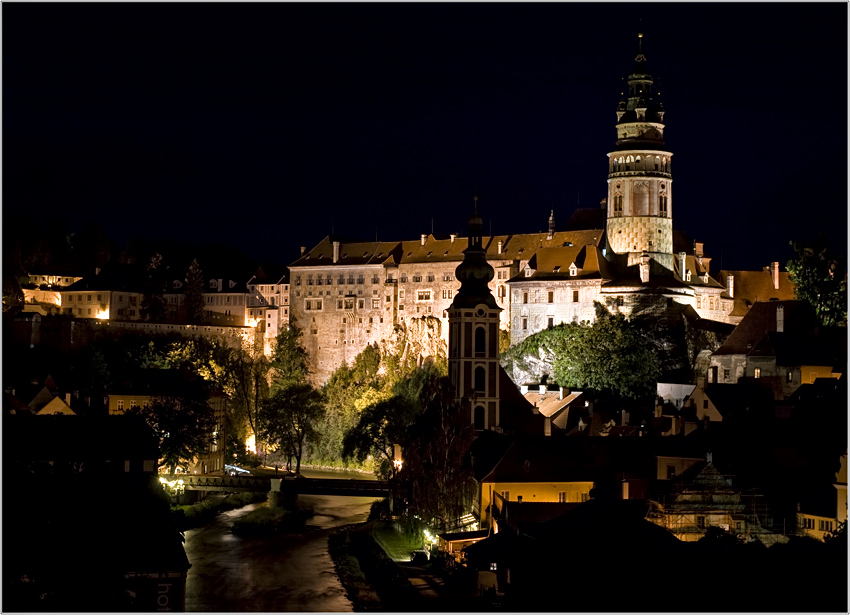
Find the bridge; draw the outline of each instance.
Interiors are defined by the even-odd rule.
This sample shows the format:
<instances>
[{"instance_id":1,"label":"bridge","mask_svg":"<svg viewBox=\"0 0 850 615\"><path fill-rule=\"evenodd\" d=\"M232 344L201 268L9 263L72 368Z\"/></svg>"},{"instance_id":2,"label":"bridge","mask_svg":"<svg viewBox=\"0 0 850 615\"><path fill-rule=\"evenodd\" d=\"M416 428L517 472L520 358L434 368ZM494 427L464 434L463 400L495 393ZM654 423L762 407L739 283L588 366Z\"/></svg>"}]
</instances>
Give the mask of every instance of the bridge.
<instances>
[{"instance_id":1,"label":"bridge","mask_svg":"<svg viewBox=\"0 0 850 615\"><path fill-rule=\"evenodd\" d=\"M240 492L268 492L272 490L272 480L280 480L280 490L297 494L358 496L363 497L385 497L390 493L386 481L355 479L320 479L291 475L283 475L277 479L271 476L215 476L176 475L162 477L168 480L183 480L183 489L197 491Z\"/></svg>"}]
</instances>

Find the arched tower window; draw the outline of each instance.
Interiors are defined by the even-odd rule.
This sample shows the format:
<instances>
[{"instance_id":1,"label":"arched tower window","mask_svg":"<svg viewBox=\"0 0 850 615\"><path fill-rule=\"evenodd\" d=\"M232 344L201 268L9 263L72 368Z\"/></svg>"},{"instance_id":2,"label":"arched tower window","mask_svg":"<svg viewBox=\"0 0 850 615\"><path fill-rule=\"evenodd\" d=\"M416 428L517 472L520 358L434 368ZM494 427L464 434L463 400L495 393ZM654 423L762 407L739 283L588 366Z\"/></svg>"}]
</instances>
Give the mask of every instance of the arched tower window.
<instances>
[{"instance_id":1,"label":"arched tower window","mask_svg":"<svg viewBox=\"0 0 850 615\"><path fill-rule=\"evenodd\" d=\"M475 430L483 430L485 427L485 410L483 406L477 406L474 410L474 415L473 420Z\"/></svg>"},{"instance_id":2,"label":"arched tower window","mask_svg":"<svg viewBox=\"0 0 850 615\"><path fill-rule=\"evenodd\" d=\"M668 213L667 204L667 195L663 194L659 196L659 215L663 217L667 217Z\"/></svg>"},{"instance_id":3,"label":"arched tower window","mask_svg":"<svg viewBox=\"0 0 850 615\"><path fill-rule=\"evenodd\" d=\"M655 171L659 171L660 163L659 157L656 156L654 160L654 169Z\"/></svg>"},{"instance_id":4,"label":"arched tower window","mask_svg":"<svg viewBox=\"0 0 850 615\"><path fill-rule=\"evenodd\" d=\"M479 366L475 368L474 375L474 390L480 392L484 392L485 390L486 372L484 366Z\"/></svg>"},{"instance_id":5,"label":"arched tower window","mask_svg":"<svg viewBox=\"0 0 850 615\"><path fill-rule=\"evenodd\" d=\"M486 352L486 332L484 327L480 326L475 329L475 351L476 355L483 356Z\"/></svg>"}]
</instances>

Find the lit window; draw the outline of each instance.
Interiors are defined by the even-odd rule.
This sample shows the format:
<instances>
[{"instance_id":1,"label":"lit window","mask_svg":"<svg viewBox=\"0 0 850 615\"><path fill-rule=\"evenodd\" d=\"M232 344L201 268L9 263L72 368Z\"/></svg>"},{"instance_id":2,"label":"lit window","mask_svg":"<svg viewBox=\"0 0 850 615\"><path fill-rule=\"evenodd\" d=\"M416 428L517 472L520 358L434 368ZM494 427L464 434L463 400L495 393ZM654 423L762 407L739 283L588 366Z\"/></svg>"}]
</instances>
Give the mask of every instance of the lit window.
<instances>
[{"instance_id":1,"label":"lit window","mask_svg":"<svg viewBox=\"0 0 850 615\"><path fill-rule=\"evenodd\" d=\"M759 379L761 375L761 369L759 368L755 368L754 371L754 378Z\"/></svg>"}]
</instances>

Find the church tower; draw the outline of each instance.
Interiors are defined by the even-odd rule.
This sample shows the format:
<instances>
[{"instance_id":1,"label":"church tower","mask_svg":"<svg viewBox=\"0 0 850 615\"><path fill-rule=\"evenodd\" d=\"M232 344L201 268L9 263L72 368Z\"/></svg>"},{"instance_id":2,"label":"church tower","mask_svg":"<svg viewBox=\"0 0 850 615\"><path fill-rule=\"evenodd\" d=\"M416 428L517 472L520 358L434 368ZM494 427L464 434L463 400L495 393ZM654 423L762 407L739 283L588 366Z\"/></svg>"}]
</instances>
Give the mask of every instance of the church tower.
<instances>
[{"instance_id":1,"label":"church tower","mask_svg":"<svg viewBox=\"0 0 850 615\"><path fill-rule=\"evenodd\" d=\"M456 397L463 409L469 409L470 419L476 430L492 429L500 426L499 385L499 356L498 347L500 314L501 310L487 285L494 277L494 269L487 261L482 235L483 220L478 213L476 195L474 212L468 221L468 246L464 251L464 259L454 273L461 284L448 311L449 331L449 373Z\"/></svg>"},{"instance_id":2,"label":"church tower","mask_svg":"<svg viewBox=\"0 0 850 615\"><path fill-rule=\"evenodd\" d=\"M642 256L647 256L670 270L674 270L672 219L672 199L671 152L665 149L663 116L664 112L659 93L653 91L654 83L642 51L642 34L638 34L638 50L633 71L628 78L628 96L620 100L617 110L617 139L614 151L609 153L607 227L608 242L614 254L627 255L627 266L640 264Z\"/></svg>"}]
</instances>

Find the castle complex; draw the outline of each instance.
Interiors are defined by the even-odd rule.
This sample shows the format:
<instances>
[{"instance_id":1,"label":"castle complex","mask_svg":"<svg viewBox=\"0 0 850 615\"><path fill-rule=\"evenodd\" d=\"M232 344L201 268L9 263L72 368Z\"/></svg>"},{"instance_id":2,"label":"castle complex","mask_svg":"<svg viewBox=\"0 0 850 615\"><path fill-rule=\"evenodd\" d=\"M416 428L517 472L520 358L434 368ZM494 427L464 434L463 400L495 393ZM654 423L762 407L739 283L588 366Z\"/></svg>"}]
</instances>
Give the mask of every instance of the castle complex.
<instances>
[{"instance_id":1,"label":"castle complex","mask_svg":"<svg viewBox=\"0 0 850 615\"><path fill-rule=\"evenodd\" d=\"M607 195L598 209L578 209L558 231L553 210L549 213L548 232L483 236L475 244L495 274L486 283L497 309L499 328L513 345L546 328L566 322L594 321L598 303L611 311L626 313L682 306L704 319L735 324L740 321L753 301L792 298L793 290L776 262L763 272L723 271L721 283L711 277L704 247L673 228L672 152L664 145L664 111L639 40L638 52L616 112L616 140L608 154ZM216 273L204 279L202 325L254 330L262 334L265 352L270 353L276 334L291 322L300 329L314 384L326 383L335 369L351 361L368 345L391 341L395 348L415 357L449 357L449 310L461 287L456 273L471 239L454 234L444 237L425 234L412 241L357 242L329 236L310 249L304 247L288 274L259 272L246 283L237 275ZM79 280L58 290L60 312L78 317L116 321L142 320L143 276L118 270ZM177 324L185 321L186 280L169 280L163 298L166 323ZM491 341L498 350L499 333Z\"/></svg>"},{"instance_id":2,"label":"castle complex","mask_svg":"<svg viewBox=\"0 0 850 615\"><path fill-rule=\"evenodd\" d=\"M704 254L702 244L689 241L684 234L673 230L672 155L664 143L664 110L641 48L642 35L627 89L616 110L616 143L608 156L607 195L601 210L578 210L563 231L555 231L554 210L550 215L548 233L482 236L479 248L496 275L487 283L498 309L500 329L509 331L512 345L545 328L565 322L594 321L596 302L623 313L676 303L691 306L701 318L729 323L733 305L731 290L709 275L710 258ZM304 333L303 340L316 382L324 383L338 366L353 359L365 346L403 334L409 343L414 340L424 355L447 356L449 307L460 287L455 271L463 258L464 242L455 234L445 239L423 234L418 241L351 243L328 236L311 250L303 249L301 257L291 265L291 319Z\"/></svg>"}]
</instances>

